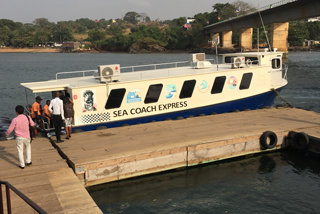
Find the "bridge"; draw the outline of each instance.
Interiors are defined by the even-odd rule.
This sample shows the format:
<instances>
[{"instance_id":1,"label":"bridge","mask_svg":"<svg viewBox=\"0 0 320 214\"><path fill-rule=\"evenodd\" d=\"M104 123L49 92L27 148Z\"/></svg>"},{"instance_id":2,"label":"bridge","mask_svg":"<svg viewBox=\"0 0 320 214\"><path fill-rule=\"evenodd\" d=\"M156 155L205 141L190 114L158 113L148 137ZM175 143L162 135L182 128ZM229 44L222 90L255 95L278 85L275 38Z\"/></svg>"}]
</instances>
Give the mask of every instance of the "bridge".
<instances>
[{"instance_id":1,"label":"bridge","mask_svg":"<svg viewBox=\"0 0 320 214\"><path fill-rule=\"evenodd\" d=\"M206 26L205 31L211 34L213 41L216 41L220 33L222 33L221 43L224 48L232 48L232 31L240 29L240 47L244 50L252 50L252 41L253 27L258 27L263 25L271 25L271 32L270 45L272 49L277 48L278 50L287 52L289 21L299 20L313 17L320 16L320 0L283 0L283 1L275 3L251 13Z\"/></svg>"}]
</instances>

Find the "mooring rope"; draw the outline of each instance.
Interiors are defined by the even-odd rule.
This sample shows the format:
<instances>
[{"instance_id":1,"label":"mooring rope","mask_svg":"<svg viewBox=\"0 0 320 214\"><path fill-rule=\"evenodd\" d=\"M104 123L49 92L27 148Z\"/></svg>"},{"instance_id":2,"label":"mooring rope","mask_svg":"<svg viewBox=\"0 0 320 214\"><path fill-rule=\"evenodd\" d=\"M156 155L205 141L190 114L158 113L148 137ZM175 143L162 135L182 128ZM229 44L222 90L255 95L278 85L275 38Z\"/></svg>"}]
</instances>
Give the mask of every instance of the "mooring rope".
<instances>
[{"instance_id":1,"label":"mooring rope","mask_svg":"<svg viewBox=\"0 0 320 214\"><path fill-rule=\"evenodd\" d=\"M287 102L284 98L281 97L278 91L277 92L274 88L270 89L275 92L279 98L283 100L287 105L288 107L293 108L293 106Z\"/></svg>"}]
</instances>

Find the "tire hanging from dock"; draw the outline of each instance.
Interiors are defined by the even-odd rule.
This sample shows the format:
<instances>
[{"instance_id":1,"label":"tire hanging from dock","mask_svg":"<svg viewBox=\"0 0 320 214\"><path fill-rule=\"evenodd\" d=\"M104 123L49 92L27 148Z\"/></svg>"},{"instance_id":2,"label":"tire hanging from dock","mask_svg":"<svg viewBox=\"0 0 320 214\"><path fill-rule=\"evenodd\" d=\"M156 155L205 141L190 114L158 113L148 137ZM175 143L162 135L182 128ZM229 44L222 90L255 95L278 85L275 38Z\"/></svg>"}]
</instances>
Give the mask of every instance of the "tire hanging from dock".
<instances>
[{"instance_id":1,"label":"tire hanging from dock","mask_svg":"<svg viewBox=\"0 0 320 214\"><path fill-rule=\"evenodd\" d=\"M277 136L274 132L270 131L267 131L263 133L260 138L260 144L263 149L270 149L274 148L277 144Z\"/></svg>"},{"instance_id":2,"label":"tire hanging from dock","mask_svg":"<svg viewBox=\"0 0 320 214\"><path fill-rule=\"evenodd\" d=\"M303 151L307 149L309 144L309 137L306 133L302 132L300 132L295 134L294 135L292 141L293 147L299 150Z\"/></svg>"}]
</instances>

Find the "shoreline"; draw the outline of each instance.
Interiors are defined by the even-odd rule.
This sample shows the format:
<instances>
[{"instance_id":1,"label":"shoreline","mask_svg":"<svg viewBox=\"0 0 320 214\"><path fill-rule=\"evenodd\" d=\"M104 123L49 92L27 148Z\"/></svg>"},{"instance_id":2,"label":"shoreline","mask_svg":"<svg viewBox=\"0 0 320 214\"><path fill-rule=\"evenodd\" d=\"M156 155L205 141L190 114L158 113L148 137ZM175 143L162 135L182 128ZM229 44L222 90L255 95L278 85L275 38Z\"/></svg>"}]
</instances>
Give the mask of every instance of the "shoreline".
<instances>
[{"instance_id":1,"label":"shoreline","mask_svg":"<svg viewBox=\"0 0 320 214\"><path fill-rule=\"evenodd\" d=\"M4 48L0 48L0 53L59 53L60 51L60 49L58 48L10 48L6 47Z\"/></svg>"},{"instance_id":2,"label":"shoreline","mask_svg":"<svg viewBox=\"0 0 320 214\"><path fill-rule=\"evenodd\" d=\"M6 47L4 48L0 48L0 53L59 53L63 52L61 48L12 48ZM288 52L311 52L309 51L316 52L320 52L320 49L315 47L305 46L307 47L290 47L288 48ZM100 50L102 51L94 50L75 50L70 53L126 53L130 54L129 52L119 51L110 51ZM194 51L186 50L167 50L163 52L147 52L151 54L154 53L189 53L201 51L207 52L209 50L205 48L201 48L197 51L193 50ZM228 53L229 52L234 52L238 49L232 48L220 48L220 51ZM255 49L250 50L254 52ZM136 53L134 54L138 54L140 53Z\"/></svg>"}]
</instances>

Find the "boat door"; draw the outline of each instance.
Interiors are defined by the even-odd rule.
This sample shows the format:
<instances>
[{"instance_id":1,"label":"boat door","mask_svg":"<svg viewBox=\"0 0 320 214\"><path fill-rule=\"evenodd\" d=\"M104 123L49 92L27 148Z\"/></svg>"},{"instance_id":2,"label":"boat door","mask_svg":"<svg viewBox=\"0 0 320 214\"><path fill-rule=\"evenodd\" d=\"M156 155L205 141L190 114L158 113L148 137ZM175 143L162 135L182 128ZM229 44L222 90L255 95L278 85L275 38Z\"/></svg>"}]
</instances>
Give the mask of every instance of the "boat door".
<instances>
[{"instance_id":1,"label":"boat door","mask_svg":"<svg viewBox=\"0 0 320 214\"><path fill-rule=\"evenodd\" d=\"M271 86L273 87L282 86L282 57L280 56L274 56L270 58L271 68L270 74Z\"/></svg>"}]
</instances>

